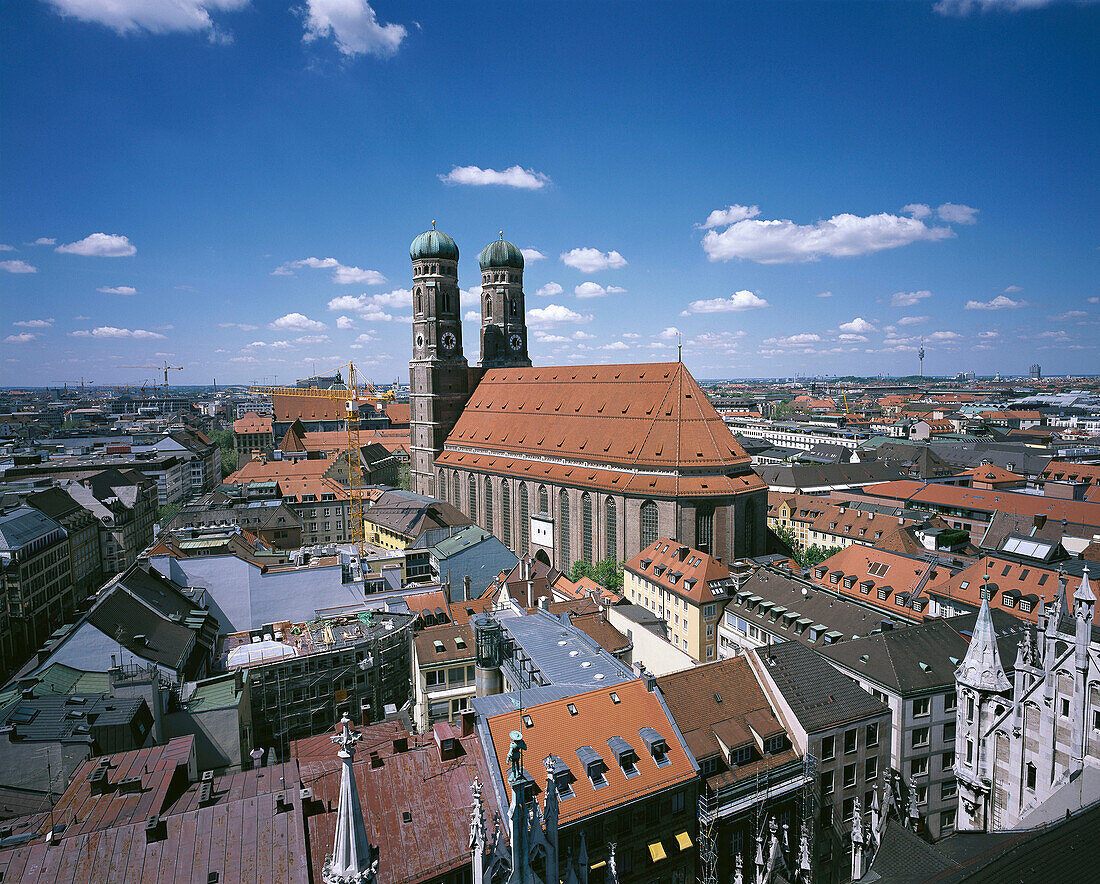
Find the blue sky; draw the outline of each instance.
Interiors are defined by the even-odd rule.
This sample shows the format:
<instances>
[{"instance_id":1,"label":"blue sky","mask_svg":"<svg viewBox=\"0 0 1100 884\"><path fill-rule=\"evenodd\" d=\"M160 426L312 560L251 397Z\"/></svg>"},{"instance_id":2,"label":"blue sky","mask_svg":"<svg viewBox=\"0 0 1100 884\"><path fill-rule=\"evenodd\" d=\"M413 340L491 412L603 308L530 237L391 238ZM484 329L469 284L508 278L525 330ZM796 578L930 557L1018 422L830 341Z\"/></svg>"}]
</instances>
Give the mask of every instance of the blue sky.
<instances>
[{"instance_id":1,"label":"blue sky","mask_svg":"<svg viewBox=\"0 0 1100 884\"><path fill-rule=\"evenodd\" d=\"M696 377L916 372L916 345L924 338L928 373L1023 373L1037 360L1048 374L1100 372L1100 319L1096 83L1100 81L1100 3L1033 0L789 3L444 3L347 0L27 0L0 8L0 296L3 306L1 384L140 383L155 373L121 366L169 362L186 366L173 383L286 381L354 359L373 380L407 379L411 345L408 243L434 219L460 244L460 283L476 305L477 252L500 231L529 253L525 280L534 360L538 364L675 360L677 332ZM477 316L465 324L465 355L477 362Z\"/></svg>"}]
</instances>

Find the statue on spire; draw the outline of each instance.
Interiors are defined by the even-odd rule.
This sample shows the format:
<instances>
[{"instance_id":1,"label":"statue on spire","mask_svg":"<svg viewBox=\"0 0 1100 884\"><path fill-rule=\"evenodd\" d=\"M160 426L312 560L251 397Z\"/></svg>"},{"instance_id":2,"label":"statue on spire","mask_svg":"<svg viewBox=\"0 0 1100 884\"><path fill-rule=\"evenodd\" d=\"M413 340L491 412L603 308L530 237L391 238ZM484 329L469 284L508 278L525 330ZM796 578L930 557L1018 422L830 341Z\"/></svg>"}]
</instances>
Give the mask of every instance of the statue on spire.
<instances>
[{"instance_id":1,"label":"statue on spire","mask_svg":"<svg viewBox=\"0 0 1100 884\"><path fill-rule=\"evenodd\" d=\"M340 722L341 731L331 737L332 742L340 747L337 753L342 762L340 787L333 850L326 860L322 870L322 879L325 884L375 884L377 879L378 861L368 839L352 763L356 744L362 736L359 732L351 730L351 721L345 711Z\"/></svg>"}]
</instances>

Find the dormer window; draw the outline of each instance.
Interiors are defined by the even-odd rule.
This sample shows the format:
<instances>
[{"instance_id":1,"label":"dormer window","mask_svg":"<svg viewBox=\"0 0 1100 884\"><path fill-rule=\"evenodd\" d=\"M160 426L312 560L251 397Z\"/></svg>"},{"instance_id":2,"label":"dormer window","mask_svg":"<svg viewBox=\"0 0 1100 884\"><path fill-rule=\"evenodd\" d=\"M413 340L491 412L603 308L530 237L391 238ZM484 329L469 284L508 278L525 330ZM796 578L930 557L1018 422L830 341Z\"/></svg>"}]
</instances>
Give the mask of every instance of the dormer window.
<instances>
[{"instance_id":1,"label":"dormer window","mask_svg":"<svg viewBox=\"0 0 1100 884\"><path fill-rule=\"evenodd\" d=\"M620 736L612 736L607 742L617 761L625 777L630 778L640 775L637 765L637 755L633 747Z\"/></svg>"},{"instance_id":2,"label":"dormer window","mask_svg":"<svg viewBox=\"0 0 1100 884\"><path fill-rule=\"evenodd\" d=\"M591 746L582 746L575 751L594 789L599 789L608 786L606 775L607 767L602 757Z\"/></svg>"},{"instance_id":3,"label":"dormer window","mask_svg":"<svg viewBox=\"0 0 1100 884\"><path fill-rule=\"evenodd\" d=\"M659 768L671 764L671 760L668 756L669 750L667 742L654 728L647 726L639 729L639 734L644 744Z\"/></svg>"},{"instance_id":4,"label":"dormer window","mask_svg":"<svg viewBox=\"0 0 1100 884\"><path fill-rule=\"evenodd\" d=\"M553 777L559 800L563 800L573 797L575 793L573 787L576 778L560 756L552 755L550 757L553 763Z\"/></svg>"},{"instance_id":5,"label":"dormer window","mask_svg":"<svg viewBox=\"0 0 1100 884\"><path fill-rule=\"evenodd\" d=\"M855 582L855 576L851 575L846 575L844 578L844 587L849 589L853 587Z\"/></svg>"},{"instance_id":6,"label":"dormer window","mask_svg":"<svg viewBox=\"0 0 1100 884\"><path fill-rule=\"evenodd\" d=\"M749 762L752 756L752 746L749 744L729 750L729 763L731 767Z\"/></svg>"}]
</instances>

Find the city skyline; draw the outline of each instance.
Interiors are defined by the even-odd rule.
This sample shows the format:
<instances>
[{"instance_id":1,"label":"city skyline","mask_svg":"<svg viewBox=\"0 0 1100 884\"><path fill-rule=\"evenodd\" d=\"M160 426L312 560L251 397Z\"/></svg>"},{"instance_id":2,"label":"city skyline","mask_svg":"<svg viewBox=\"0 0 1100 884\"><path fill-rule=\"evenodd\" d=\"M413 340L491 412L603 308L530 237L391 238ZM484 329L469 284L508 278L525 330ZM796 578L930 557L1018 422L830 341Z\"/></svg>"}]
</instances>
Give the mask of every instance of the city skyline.
<instances>
[{"instance_id":1,"label":"city skyline","mask_svg":"<svg viewBox=\"0 0 1100 884\"><path fill-rule=\"evenodd\" d=\"M1047 375L1100 372L1094 160L1100 140L1093 104L1100 8L1094 3L995 2L697 5L676 12L656 4L512 8L308 0L301 8L222 0L183 0L166 11L134 2L52 0L3 9L4 110L0 282L5 308L2 384L137 383L158 378L123 366L167 361L184 366L172 385L290 380L352 360L374 381L406 380L412 334L408 242L435 220L460 246L466 357L477 360L477 252L500 232L523 249L532 359L538 364L673 361L682 334L684 360L697 378L918 373L918 341L924 339L926 374L1025 374L1036 361Z\"/></svg>"}]
</instances>

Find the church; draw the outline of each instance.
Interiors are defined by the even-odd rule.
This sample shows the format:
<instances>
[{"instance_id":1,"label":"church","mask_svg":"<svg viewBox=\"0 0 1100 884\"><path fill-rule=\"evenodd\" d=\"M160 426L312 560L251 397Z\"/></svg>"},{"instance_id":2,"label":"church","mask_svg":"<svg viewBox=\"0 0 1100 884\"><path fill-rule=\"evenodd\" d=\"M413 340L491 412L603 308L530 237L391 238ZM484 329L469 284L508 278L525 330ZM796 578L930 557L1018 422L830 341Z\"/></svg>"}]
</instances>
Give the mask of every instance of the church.
<instances>
[{"instance_id":1,"label":"church","mask_svg":"<svg viewBox=\"0 0 1100 884\"><path fill-rule=\"evenodd\" d=\"M576 561L626 560L663 536L726 561L764 553L767 487L750 468L750 460L682 362L577 366L533 367L529 356L523 285L524 260L520 249L502 237L480 252L481 286L480 361L470 367L463 352L457 244L434 226L416 237L409 248L413 269L413 349L410 372L411 490L451 502L521 556L527 554L565 571Z\"/></svg>"}]
</instances>

